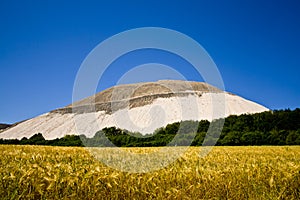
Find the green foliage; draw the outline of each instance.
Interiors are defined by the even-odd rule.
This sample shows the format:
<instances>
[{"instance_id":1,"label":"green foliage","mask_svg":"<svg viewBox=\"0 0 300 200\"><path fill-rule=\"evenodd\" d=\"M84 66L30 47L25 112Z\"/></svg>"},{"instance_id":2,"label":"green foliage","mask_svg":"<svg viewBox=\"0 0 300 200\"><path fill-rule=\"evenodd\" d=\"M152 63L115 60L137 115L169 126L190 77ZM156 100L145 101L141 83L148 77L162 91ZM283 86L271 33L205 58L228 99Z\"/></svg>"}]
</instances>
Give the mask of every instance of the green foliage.
<instances>
[{"instance_id":1,"label":"green foliage","mask_svg":"<svg viewBox=\"0 0 300 200\"><path fill-rule=\"evenodd\" d=\"M82 141L81 141L79 136L73 135L66 135L62 138L48 141L44 144L48 145L55 146L83 146Z\"/></svg>"},{"instance_id":2,"label":"green foliage","mask_svg":"<svg viewBox=\"0 0 300 200\"><path fill-rule=\"evenodd\" d=\"M300 143L300 130L296 130L298 131L290 131L287 137L286 138L286 144L291 145L299 145Z\"/></svg>"}]
</instances>

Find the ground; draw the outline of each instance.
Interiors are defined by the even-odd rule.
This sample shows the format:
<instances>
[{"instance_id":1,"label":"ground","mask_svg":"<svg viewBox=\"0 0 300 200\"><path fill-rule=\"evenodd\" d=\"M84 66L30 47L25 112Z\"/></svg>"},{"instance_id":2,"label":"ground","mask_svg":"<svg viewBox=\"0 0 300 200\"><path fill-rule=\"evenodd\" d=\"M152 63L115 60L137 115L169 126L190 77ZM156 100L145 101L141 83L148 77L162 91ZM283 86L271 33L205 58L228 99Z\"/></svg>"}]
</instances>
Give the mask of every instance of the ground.
<instances>
[{"instance_id":1,"label":"ground","mask_svg":"<svg viewBox=\"0 0 300 200\"><path fill-rule=\"evenodd\" d=\"M2 153L0 159L0 196L6 199L300 199L300 146L227 147L214 147L211 152L204 157L199 157L199 153L203 152L202 147L191 147L177 160L169 165L158 170L145 173L132 173L121 171L108 167L91 155L87 149L78 147L13 146L1 145L0 149ZM120 157L116 162L122 162L122 154L108 154L116 150L112 148L98 148L97 150L106 160ZM139 154L158 152L161 148L123 148L122 152L132 152ZM178 151L178 147L172 147L167 151ZM142 166L146 163L135 163Z\"/></svg>"}]
</instances>

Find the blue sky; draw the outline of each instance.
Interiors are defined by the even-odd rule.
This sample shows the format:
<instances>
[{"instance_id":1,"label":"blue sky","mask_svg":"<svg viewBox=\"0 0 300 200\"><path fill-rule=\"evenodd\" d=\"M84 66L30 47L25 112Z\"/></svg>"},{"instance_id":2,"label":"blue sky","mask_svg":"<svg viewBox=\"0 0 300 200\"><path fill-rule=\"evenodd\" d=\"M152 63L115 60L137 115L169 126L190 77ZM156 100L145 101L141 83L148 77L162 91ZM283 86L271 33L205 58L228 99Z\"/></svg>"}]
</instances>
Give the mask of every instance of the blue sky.
<instances>
[{"instance_id":1,"label":"blue sky","mask_svg":"<svg viewBox=\"0 0 300 200\"><path fill-rule=\"evenodd\" d=\"M0 122L7 123L12 123L39 115L45 112L70 104L72 100L72 90L76 74L82 62L91 50L102 41L118 33L129 29L141 27L162 27L172 29L183 33L191 37L203 46L215 62L223 78L226 90L259 103L271 109L295 108L300 106L300 83L299 79L300 69L300 1L250 1L246 0L228 1L163 1L159 0L147 1L136 0L120 1L53 1L0 1L0 12L1 27L0 36L0 67L1 71L0 88ZM116 78L103 80L99 86L99 90L106 88L116 83ZM199 80L186 70L183 65L182 70L190 80ZM164 60L167 55L150 52L151 55ZM146 63L151 60L143 59L138 58ZM128 56L127 63L134 62L130 61Z\"/></svg>"}]
</instances>

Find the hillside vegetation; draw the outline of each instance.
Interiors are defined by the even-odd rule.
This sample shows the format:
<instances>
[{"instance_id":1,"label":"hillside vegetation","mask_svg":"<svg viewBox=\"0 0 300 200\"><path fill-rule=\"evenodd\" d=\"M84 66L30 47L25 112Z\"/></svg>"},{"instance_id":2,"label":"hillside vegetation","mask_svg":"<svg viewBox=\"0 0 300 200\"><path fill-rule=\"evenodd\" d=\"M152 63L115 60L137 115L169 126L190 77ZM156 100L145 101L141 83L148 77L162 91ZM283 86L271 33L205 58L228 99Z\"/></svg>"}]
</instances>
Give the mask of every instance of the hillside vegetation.
<instances>
[{"instance_id":1,"label":"hillside vegetation","mask_svg":"<svg viewBox=\"0 0 300 200\"><path fill-rule=\"evenodd\" d=\"M9 128L11 125L10 124L6 124L0 123L0 130L3 129Z\"/></svg>"},{"instance_id":2,"label":"hillside vegetation","mask_svg":"<svg viewBox=\"0 0 300 200\"><path fill-rule=\"evenodd\" d=\"M126 130L122 130L114 127L105 128L95 134L93 138L88 138L83 135L77 136L71 134L59 139L49 140L45 140L42 133L38 133L30 138L7 140L0 139L0 144L25 144L63 146L83 146L102 147L115 145L122 147L135 147L166 146L184 146L188 145L197 146L215 144L219 146L250 145L300 145L300 108L292 110L286 110L272 111L254 114L246 114L238 116L230 116L226 118L223 128L218 125L224 121L223 119L215 120L211 122L204 120L199 122L195 121L186 121L170 124L163 128L157 129L153 134L145 135L135 132L133 133ZM207 137L207 131L210 126L211 128L210 134ZM221 132L221 135L216 134Z\"/></svg>"}]
</instances>

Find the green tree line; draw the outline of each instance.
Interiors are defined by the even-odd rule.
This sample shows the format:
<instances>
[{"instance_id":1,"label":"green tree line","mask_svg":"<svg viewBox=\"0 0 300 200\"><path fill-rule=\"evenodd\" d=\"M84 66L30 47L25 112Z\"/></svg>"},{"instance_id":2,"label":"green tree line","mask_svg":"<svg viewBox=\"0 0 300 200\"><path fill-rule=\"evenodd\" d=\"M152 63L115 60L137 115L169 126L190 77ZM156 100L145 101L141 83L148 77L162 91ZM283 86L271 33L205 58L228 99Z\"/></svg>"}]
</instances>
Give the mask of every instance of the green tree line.
<instances>
[{"instance_id":1,"label":"green tree line","mask_svg":"<svg viewBox=\"0 0 300 200\"><path fill-rule=\"evenodd\" d=\"M84 135L74 136L76 135L67 135L62 138L58 138L53 140L46 140L40 132L29 138L15 139L0 139L0 144L42 145L61 146L79 146L102 147L112 146L125 147L173 146L185 146L189 145L193 146L210 145L226 146L253 145L300 145L300 108L293 110L278 110L252 114L245 114L237 116L233 115L225 119L220 119L210 122L206 120L196 121L185 121L169 124L165 127L157 129L154 133L145 135L137 132L132 132L114 127L105 128L97 132L92 138L88 138Z\"/></svg>"}]
</instances>

